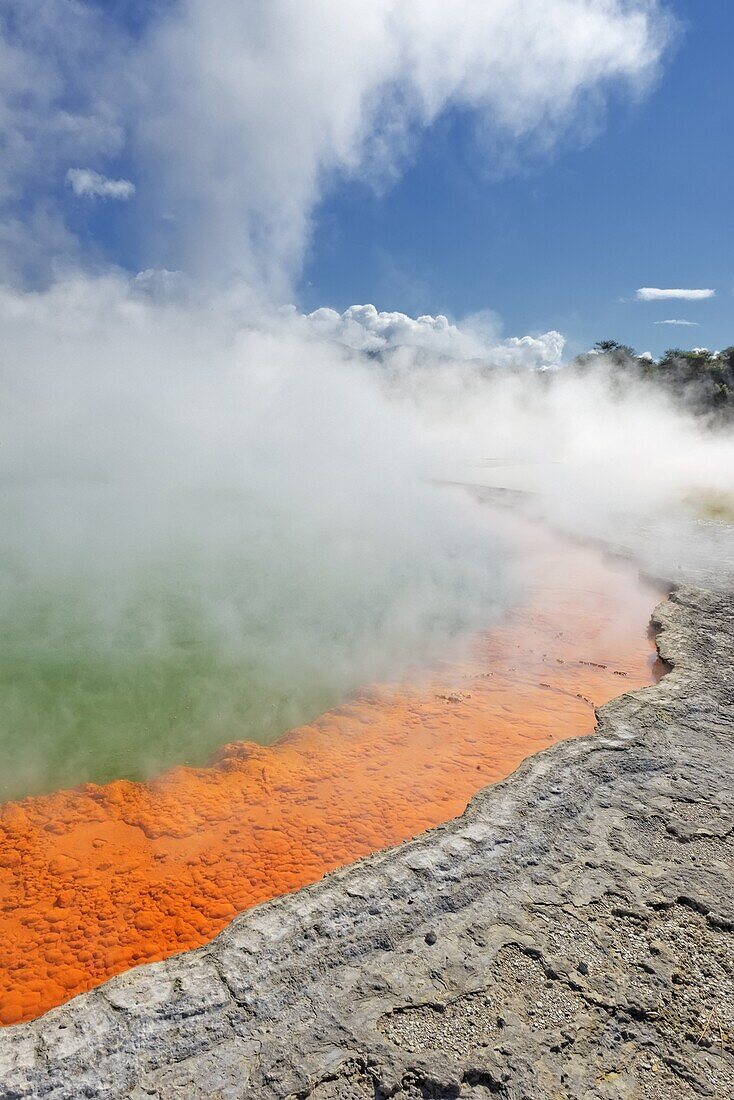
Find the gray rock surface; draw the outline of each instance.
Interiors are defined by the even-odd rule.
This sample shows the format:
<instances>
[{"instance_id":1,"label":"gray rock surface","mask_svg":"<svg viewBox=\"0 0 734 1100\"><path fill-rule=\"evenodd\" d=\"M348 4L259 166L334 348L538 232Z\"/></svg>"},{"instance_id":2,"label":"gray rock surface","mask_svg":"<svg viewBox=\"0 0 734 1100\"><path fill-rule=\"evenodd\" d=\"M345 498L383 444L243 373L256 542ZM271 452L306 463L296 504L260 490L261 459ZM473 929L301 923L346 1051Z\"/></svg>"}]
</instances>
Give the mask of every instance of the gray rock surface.
<instances>
[{"instance_id":1,"label":"gray rock surface","mask_svg":"<svg viewBox=\"0 0 734 1100\"><path fill-rule=\"evenodd\" d=\"M657 610L660 653L673 669L657 686L623 696L599 710L599 731L592 737L560 743L528 760L511 778L478 794L462 817L397 848L368 858L307 889L244 913L208 947L127 973L33 1022L0 1031L0 1097L306 1098L338 1100L373 1098L632 1098L648 1100L734 1096L734 906L730 890L734 839L732 735L734 728L734 584L710 588L681 588Z\"/></svg>"}]
</instances>

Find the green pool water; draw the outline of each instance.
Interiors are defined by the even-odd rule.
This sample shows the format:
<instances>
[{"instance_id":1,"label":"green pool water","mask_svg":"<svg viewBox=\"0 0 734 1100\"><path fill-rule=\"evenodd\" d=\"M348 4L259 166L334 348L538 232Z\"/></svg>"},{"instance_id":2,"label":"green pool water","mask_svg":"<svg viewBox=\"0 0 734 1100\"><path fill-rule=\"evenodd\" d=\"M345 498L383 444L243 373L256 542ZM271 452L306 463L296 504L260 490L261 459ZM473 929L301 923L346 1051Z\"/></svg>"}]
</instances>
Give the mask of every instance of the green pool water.
<instances>
[{"instance_id":1,"label":"green pool water","mask_svg":"<svg viewBox=\"0 0 734 1100\"><path fill-rule=\"evenodd\" d=\"M223 644L202 611L187 601L148 597L119 612L113 625L102 623L81 600L58 592L19 602L4 617L0 654L0 801L88 781L102 782L117 777L146 778L175 763L202 764L220 746L228 740L253 738L263 743L334 704L348 687L348 676L317 672L310 662L292 654L287 658L275 624L269 635L251 625L246 644Z\"/></svg>"},{"instance_id":2,"label":"green pool water","mask_svg":"<svg viewBox=\"0 0 734 1100\"><path fill-rule=\"evenodd\" d=\"M0 802L90 781L148 778L175 764L203 765L223 743L246 738L267 744L288 729L334 706L359 685L392 673L430 655L432 642L444 642L467 627L459 592L441 588L443 607L412 586L406 573L389 577L380 569L372 577L318 567L281 570L264 559L256 571L244 560L213 571L181 569L175 565L148 567L139 575L77 575L64 582L14 584L12 576L0 589ZM487 618L487 602L472 600L472 605Z\"/></svg>"},{"instance_id":3,"label":"green pool water","mask_svg":"<svg viewBox=\"0 0 734 1100\"><path fill-rule=\"evenodd\" d=\"M120 659L102 655L47 654L28 661L6 652L0 661L0 753L3 763L0 779L0 801L89 781L103 782L117 777L146 778L175 763L202 764L221 744L235 739L273 740L279 733L329 708L342 696L337 684L308 679L280 683L265 669L244 661L228 661L194 638L164 655Z\"/></svg>"},{"instance_id":4,"label":"green pool water","mask_svg":"<svg viewBox=\"0 0 734 1100\"><path fill-rule=\"evenodd\" d=\"M489 622L506 594L506 552L498 546L484 514L466 497L418 485L414 492L429 494L422 511L373 503L349 492L315 510L313 494L287 506L260 487L257 493L173 493L87 481L82 486L63 478L58 482L0 484L0 801L89 782L149 778L176 764L203 765L227 741L249 739L265 743L335 705L358 686L395 675L444 653L448 641Z\"/></svg>"}]
</instances>

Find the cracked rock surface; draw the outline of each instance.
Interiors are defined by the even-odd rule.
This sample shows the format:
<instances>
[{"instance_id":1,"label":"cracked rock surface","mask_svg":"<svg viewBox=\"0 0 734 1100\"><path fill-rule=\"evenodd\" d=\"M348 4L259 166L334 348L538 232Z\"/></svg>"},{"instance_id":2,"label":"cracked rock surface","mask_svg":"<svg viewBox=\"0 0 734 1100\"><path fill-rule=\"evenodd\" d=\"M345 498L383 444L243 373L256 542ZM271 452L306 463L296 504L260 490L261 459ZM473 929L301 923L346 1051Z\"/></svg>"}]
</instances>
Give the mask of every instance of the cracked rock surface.
<instances>
[{"instance_id":1,"label":"cracked rock surface","mask_svg":"<svg viewBox=\"0 0 734 1100\"><path fill-rule=\"evenodd\" d=\"M622 696L599 710L599 731L592 737L563 742L526 761L512 777L476 796L462 818L331 875L320 883L247 912L207 947L129 972L34 1021L0 1031L0 1097L307 1098L318 1100L505 1097L511 1100L622 1098L657 1100L734 1096L733 814L734 648L734 583L711 588L680 588L656 612L660 653L673 669L657 686Z\"/></svg>"}]
</instances>

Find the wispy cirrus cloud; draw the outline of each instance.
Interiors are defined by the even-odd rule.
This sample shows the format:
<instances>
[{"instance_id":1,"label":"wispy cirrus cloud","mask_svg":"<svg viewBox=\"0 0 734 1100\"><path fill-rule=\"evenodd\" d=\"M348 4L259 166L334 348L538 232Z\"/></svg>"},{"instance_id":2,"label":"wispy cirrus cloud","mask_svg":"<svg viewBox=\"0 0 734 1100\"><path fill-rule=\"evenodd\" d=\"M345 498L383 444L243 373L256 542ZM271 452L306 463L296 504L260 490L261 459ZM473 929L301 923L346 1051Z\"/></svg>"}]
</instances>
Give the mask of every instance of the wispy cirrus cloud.
<instances>
[{"instance_id":1,"label":"wispy cirrus cloud","mask_svg":"<svg viewBox=\"0 0 734 1100\"><path fill-rule=\"evenodd\" d=\"M695 322L683 319L667 319L663 320L659 320L652 322L656 325L690 326L696 327L700 327L699 322Z\"/></svg>"},{"instance_id":2,"label":"wispy cirrus cloud","mask_svg":"<svg viewBox=\"0 0 734 1100\"><path fill-rule=\"evenodd\" d=\"M89 168L70 168L67 173L66 178L74 193L79 197L94 199L98 198L125 201L130 200L135 195L136 187L130 180L109 178Z\"/></svg>"},{"instance_id":3,"label":"wispy cirrus cloud","mask_svg":"<svg viewBox=\"0 0 734 1100\"><path fill-rule=\"evenodd\" d=\"M707 299L715 296L715 289L696 289L643 287L636 290L636 300L641 301L686 300L692 301Z\"/></svg>"}]
</instances>

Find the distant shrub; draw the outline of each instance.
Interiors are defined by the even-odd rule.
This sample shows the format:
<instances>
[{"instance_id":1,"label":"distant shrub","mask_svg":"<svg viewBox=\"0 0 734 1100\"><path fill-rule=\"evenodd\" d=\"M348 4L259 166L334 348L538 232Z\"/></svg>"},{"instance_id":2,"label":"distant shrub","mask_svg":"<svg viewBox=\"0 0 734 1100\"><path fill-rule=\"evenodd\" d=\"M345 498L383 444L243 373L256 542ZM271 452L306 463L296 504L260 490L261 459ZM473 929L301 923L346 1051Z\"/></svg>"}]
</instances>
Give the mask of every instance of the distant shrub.
<instances>
[{"instance_id":1,"label":"distant shrub","mask_svg":"<svg viewBox=\"0 0 734 1100\"><path fill-rule=\"evenodd\" d=\"M612 368L613 382L620 385L631 375L648 382L661 386L677 400L691 409L697 414L707 416L716 422L734 420L734 345L716 352L701 348L690 349L670 348L658 360L646 355L638 355L632 347L613 340L597 341L592 351L579 356L573 361L577 370L588 371L603 362Z\"/></svg>"}]
</instances>

